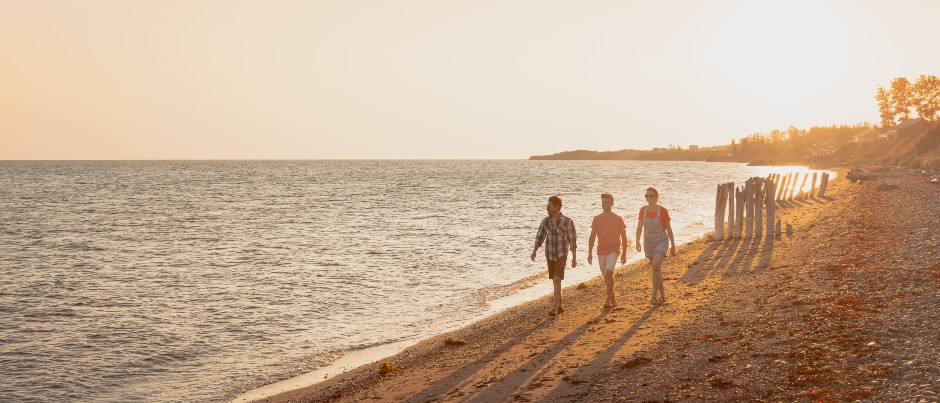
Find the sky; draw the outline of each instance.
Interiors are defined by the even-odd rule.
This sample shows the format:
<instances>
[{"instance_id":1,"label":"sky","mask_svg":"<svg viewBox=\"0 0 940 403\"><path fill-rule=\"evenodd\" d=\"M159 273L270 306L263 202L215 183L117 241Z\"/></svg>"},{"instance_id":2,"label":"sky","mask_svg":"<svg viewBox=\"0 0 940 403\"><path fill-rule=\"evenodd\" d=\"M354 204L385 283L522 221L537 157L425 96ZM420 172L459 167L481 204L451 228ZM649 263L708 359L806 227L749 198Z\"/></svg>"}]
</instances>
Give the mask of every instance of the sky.
<instances>
[{"instance_id":1,"label":"sky","mask_svg":"<svg viewBox=\"0 0 940 403\"><path fill-rule=\"evenodd\" d=\"M518 159L570 150L609 150L724 145L758 131L880 121L874 94L896 77L940 76L938 0L703 0L625 1L559 0L336 0L332 1L144 0L0 0L0 160L79 159Z\"/></svg>"}]
</instances>

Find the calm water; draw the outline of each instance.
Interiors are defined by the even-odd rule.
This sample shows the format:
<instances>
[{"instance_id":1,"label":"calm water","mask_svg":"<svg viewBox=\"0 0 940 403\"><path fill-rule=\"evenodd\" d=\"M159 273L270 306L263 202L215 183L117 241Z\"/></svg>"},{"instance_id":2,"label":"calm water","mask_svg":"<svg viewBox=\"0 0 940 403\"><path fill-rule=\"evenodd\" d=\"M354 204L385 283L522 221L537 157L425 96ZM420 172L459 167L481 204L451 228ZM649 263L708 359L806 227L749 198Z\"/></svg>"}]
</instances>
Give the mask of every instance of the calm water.
<instances>
[{"instance_id":1,"label":"calm water","mask_svg":"<svg viewBox=\"0 0 940 403\"><path fill-rule=\"evenodd\" d=\"M609 191L616 197L614 209L632 226L647 186L657 185L672 216L678 243L704 234L712 223L715 184L766 174L768 169L716 163L607 161L297 161L129 162L0 162L0 401L226 401L244 390L313 369L338 357L343 351L432 335L481 317L489 301L537 283L550 292L542 262L529 261L532 243L549 194L562 195L565 214L575 220L583 262L591 218L601 211L598 194ZM593 276L597 270L580 268L583 276Z\"/></svg>"}]
</instances>

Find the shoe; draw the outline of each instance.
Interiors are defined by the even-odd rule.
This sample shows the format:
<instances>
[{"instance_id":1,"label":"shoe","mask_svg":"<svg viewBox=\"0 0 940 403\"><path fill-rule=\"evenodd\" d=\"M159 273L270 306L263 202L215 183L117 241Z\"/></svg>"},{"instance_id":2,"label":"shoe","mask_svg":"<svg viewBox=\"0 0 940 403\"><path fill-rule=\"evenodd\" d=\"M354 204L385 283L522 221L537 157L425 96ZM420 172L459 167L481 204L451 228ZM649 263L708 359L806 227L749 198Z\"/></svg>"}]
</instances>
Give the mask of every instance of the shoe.
<instances>
[{"instance_id":1,"label":"shoe","mask_svg":"<svg viewBox=\"0 0 940 403\"><path fill-rule=\"evenodd\" d=\"M604 309L608 309L613 307L613 305L608 301L609 302L605 302L604 306L603 304Z\"/></svg>"},{"instance_id":2,"label":"shoe","mask_svg":"<svg viewBox=\"0 0 940 403\"><path fill-rule=\"evenodd\" d=\"M652 303L650 304L656 305L658 304L658 300L656 298L652 298L650 302Z\"/></svg>"},{"instance_id":3,"label":"shoe","mask_svg":"<svg viewBox=\"0 0 940 403\"><path fill-rule=\"evenodd\" d=\"M613 309L613 307L617 307L619 305L615 302L610 302L610 305Z\"/></svg>"},{"instance_id":4,"label":"shoe","mask_svg":"<svg viewBox=\"0 0 940 403\"><path fill-rule=\"evenodd\" d=\"M659 299L659 303L662 304L666 303L666 299L667 298L663 297Z\"/></svg>"},{"instance_id":5,"label":"shoe","mask_svg":"<svg viewBox=\"0 0 940 403\"><path fill-rule=\"evenodd\" d=\"M552 316L553 317L557 315L557 313L555 309L551 309L548 314L548 316Z\"/></svg>"},{"instance_id":6,"label":"shoe","mask_svg":"<svg viewBox=\"0 0 940 403\"><path fill-rule=\"evenodd\" d=\"M563 307L559 306L557 309L557 314L562 314L564 311Z\"/></svg>"}]
</instances>

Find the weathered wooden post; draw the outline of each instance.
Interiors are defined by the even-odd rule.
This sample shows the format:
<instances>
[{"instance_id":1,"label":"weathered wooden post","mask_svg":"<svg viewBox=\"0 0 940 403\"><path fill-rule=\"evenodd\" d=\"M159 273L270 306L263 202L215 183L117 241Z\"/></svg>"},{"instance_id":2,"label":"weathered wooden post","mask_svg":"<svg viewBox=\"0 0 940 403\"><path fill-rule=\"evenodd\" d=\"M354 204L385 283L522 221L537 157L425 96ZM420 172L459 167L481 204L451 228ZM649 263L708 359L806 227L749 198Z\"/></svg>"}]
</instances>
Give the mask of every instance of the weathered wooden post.
<instances>
[{"instance_id":1,"label":"weathered wooden post","mask_svg":"<svg viewBox=\"0 0 940 403\"><path fill-rule=\"evenodd\" d=\"M785 200L787 186L789 182L791 174L789 173L785 175L784 175L782 180L782 184L777 196L777 200L780 201Z\"/></svg>"},{"instance_id":2,"label":"weathered wooden post","mask_svg":"<svg viewBox=\"0 0 940 403\"><path fill-rule=\"evenodd\" d=\"M718 189L715 193L715 241L725 239L725 199L728 197L725 194L725 184L718 184Z\"/></svg>"},{"instance_id":3,"label":"weathered wooden post","mask_svg":"<svg viewBox=\"0 0 940 403\"><path fill-rule=\"evenodd\" d=\"M809 196L811 198L815 198L816 196L816 186L817 172L813 172L812 180L811 184L811 188Z\"/></svg>"},{"instance_id":4,"label":"weathered wooden post","mask_svg":"<svg viewBox=\"0 0 940 403\"><path fill-rule=\"evenodd\" d=\"M744 190L745 210L745 226L743 238L748 239L751 237L753 226L753 219L754 215L753 211L754 207L753 192L753 180L749 179L745 182Z\"/></svg>"},{"instance_id":5,"label":"weathered wooden post","mask_svg":"<svg viewBox=\"0 0 940 403\"><path fill-rule=\"evenodd\" d=\"M773 238L774 228L773 228L775 217L775 205L774 196L776 189L776 187L773 181L767 180L765 183L767 187L765 194L764 201L766 205L767 213L766 223L767 229L767 238Z\"/></svg>"},{"instance_id":6,"label":"weathered wooden post","mask_svg":"<svg viewBox=\"0 0 940 403\"><path fill-rule=\"evenodd\" d=\"M798 192L796 198L801 200L806 198L806 194L803 190L809 175L807 172L805 175L804 173L803 179L798 189Z\"/></svg>"},{"instance_id":7,"label":"weathered wooden post","mask_svg":"<svg viewBox=\"0 0 940 403\"><path fill-rule=\"evenodd\" d=\"M759 239L762 235L762 215L764 191L764 180L759 177L753 178L755 191L755 195L754 202L755 206L754 210L755 214L754 225L754 237Z\"/></svg>"},{"instance_id":8,"label":"weathered wooden post","mask_svg":"<svg viewBox=\"0 0 940 403\"><path fill-rule=\"evenodd\" d=\"M726 188L726 197L728 221L728 229L727 238L733 238L733 234L735 223L735 196L734 194L735 186L733 182L729 182L725 184Z\"/></svg>"},{"instance_id":9,"label":"weathered wooden post","mask_svg":"<svg viewBox=\"0 0 940 403\"><path fill-rule=\"evenodd\" d=\"M735 211L735 228L733 234L733 238L740 239L742 234L745 203L744 200L744 194L741 188L737 187L735 189L735 198L736 202Z\"/></svg>"},{"instance_id":10,"label":"weathered wooden post","mask_svg":"<svg viewBox=\"0 0 940 403\"><path fill-rule=\"evenodd\" d=\"M824 198L825 196L825 192L828 184L829 174L828 172L823 172L821 178L820 188L818 196L820 198Z\"/></svg>"},{"instance_id":11,"label":"weathered wooden post","mask_svg":"<svg viewBox=\"0 0 940 403\"><path fill-rule=\"evenodd\" d=\"M799 173L794 171L793 176L790 185L790 189L788 193L788 198L786 199L792 201L794 198L794 193L796 189L796 185L797 181L799 178Z\"/></svg>"}]
</instances>

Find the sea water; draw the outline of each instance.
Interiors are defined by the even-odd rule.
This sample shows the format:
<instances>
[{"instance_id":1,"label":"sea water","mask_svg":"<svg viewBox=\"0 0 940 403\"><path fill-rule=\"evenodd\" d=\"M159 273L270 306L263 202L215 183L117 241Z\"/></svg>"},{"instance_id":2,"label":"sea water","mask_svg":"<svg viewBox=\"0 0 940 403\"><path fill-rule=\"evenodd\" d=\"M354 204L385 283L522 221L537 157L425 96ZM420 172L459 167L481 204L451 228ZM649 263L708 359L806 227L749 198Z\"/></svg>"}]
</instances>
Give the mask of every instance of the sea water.
<instances>
[{"instance_id":1,"label":"sea water","mask_svg":"<svg viewBox=\"0 0 940 403\"><path fill-rule=\"evenodd\" d=\"M770 169L727 163L681 162L479 160L450 161L0 161L0 401L225 401L248 389L315 369L351 351L396 342L414 341L480 319L491 301L538 285L550 292L541 250L535 262L529 260L535 235L549 195L561 195L564 213L577 224L580 265L568 273L573 279L594 277L598 270L586 266L586 247L592 217L601 212L600 193L609 192L615 197L614 211L624 217L630 239L646 187L657 186L670 215L679 244L705 234L713 223L716 184L767 175Z\"/></svg>"}]
</instances>

